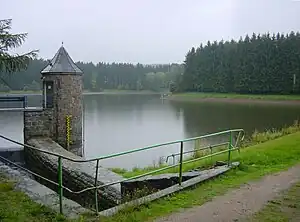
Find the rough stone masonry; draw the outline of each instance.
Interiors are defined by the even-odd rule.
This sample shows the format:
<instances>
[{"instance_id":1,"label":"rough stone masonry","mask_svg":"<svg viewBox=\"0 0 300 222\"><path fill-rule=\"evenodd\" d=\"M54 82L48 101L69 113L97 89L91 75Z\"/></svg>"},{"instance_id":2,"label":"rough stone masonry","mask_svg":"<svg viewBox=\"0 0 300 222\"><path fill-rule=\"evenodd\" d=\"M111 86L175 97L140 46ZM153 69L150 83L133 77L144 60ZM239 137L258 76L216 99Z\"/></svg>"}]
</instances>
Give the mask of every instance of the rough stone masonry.
<instances>
[{"instance_id":1,"label":"rough stone masonry","mask_svg":"<svg viewBox=\"0 0 300 222\"><path fill-rule=\"evenodd\" d=\"M53 81L53 95L52 122L54 129L51 133L51 138L63 147L67 149L66 132L66 116L69 115L71 116L71 130L70 134L71 142L69 149L69 151L77 155L82 156L82 119L83 105L82 90L82 75L61 74L44 74L45 78L45 81Z\"/></svg>"},{"instance_id":2,"label":"rough stone masonry","mask_svg":"<svg viewBox=\"0 0 300 222\"><path fill-rule=\"evenodd\" d=\"M83 72L77 67L63 47L61 47L56 54L48 66L47 66L41 71L43 82L43 109L34 112L28 111L24 113L24 137L25 143L31 138L38 136L46 136L52 139L64 148L77 155L82 156L83 154L82 120L83 112L83 84L82 80ZM70 116L70 147L67 143L67 137L66 120L67 116Z\"/></svg>"},{"instance_id":3,"label":"rough stone masonry","mask_svg":"<svg viewBox=\"0 0 300 222\"><path fill-rule=\"evenodd\" d=\"M24 112L24 140L26 144L45 150L49 151L74 159L83 159L83 136L82 132L83 124L82 120L83 116L83 88L82 77L83 73L72 60L62 45L49 64L41 71L43 82L43 106L40 110ZM78 191L95 185L95 163L79 163L63 160L63 185L68 188L74 191ZM34 172L57 183L57 178L58 158L52 155L47 154L25 147L24 157L27 167ZM115 186L109 186L98 191L99 201L99 209L102 210L117 205L121 198L121 191L120 184ZM80 194L75 194L64 190L64 195L69 198L87 207L95 206L95 191L91 190ZM123 179L122 177L106 169L99 167L99 172L97 185L105 184ZM67 141L67 128L66 117L70 115L70 145ZM56 191L58 190L57 186L43 180L38 180L43 184Z\"/></svg>"},{"instance_id":4,"label":"rough stone masonry","mask_svg":"<svg viewBox=\"0 0 300 222\"><path fill-rule=\"evenodd\" d=\"M90 187L94 186L95 182L96 165L95 161L82 163L78 162L74 162L64 159L62 160L63 170L63 185L74 191L78 191ZM35 163L30 165L30 170L43 175L47 178L53 181L58 182L57 180L58 158L54 156L30 149L26 149L27 162ZM121 187L120 183L115 185L106 187L98 190L98 206L100 210L103 210L117 205L121 200ZM40 138L36 137L28 141L28 144L37 147L43 147L42 149L56 153L73 159L84 160L84 158L75 155L59 146L59 145L49 138L42 137ZM93 208L95 207L95 191L91 190L78 194L74 194L65 190L64 191L64 196L77 202L83 206ZM98 171L98 179L97 186L118 181L124 179L121 176L109 170L99 166ZM58 190L57 186L41 180L38 181L54 190Z\"/></svg>"}]
</instances>

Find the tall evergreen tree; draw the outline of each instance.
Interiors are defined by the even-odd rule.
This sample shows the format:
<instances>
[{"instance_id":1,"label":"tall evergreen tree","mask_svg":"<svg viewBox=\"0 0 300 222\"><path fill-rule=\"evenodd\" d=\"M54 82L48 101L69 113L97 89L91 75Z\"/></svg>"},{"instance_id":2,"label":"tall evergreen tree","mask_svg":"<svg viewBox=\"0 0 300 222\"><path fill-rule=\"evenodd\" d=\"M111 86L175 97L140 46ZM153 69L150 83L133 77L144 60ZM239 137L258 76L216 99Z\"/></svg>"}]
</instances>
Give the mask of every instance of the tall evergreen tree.
<instances>
[{"instance_id":1,"label":"tall evergreen tree","mask_svg":"<svg viewBox=\"0 0 300 222\"><path fill-rule=\"evenodd\" d=\"M204 46L201 45L197 48L192 48L186 56L184 64L185 69L184 74L177 84L178 91L219 92L223 92L273 94L281 94L300 93L300 36L299 32L292 32L285 35L279 33L275 34L266 33L262 35L253 33L251 37L247 35L243 38L241 37L238 42L232 40L224 43L223 41L210 43L210 41Z\"/></svg>"},{"instance_id":2,"label":"tall evergreen tree","mask_svg":"<svg viewBox=\"0 0 300 222\"><path fill-rule=\"evenodd\" d=\"M19 70L27 68L28 65L30 60L36 56L37 51L32 51L25 54L19 55L17 54L15 55L10 52L10 50L21 46L25 40L27 36L27 33L16 34L12 34L9 32L11 28L11 24L12 20L11 19L7 19L5 20L0 20L0 71L5 71L10 73L12 72L19 71Z\"/></svg>"}]
</instances>

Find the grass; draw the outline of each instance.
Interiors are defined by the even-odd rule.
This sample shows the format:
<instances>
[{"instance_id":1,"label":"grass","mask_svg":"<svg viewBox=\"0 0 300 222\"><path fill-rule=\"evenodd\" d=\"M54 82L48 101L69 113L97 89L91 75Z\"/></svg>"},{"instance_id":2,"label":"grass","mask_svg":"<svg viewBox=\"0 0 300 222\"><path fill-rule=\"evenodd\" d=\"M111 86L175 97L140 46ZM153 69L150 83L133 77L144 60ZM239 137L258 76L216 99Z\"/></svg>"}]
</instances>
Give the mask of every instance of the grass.
<instances>
[{"instance_id":1,"label":"grass","mask_svg":"<svg viewBox=\"0 0 300 222\"><path fill-rule=\"evenodd\" d=\"M251 137L245 140L242 145L244 147L257 144L276 139L277 138L287 135L300 131L300 123L297 119L292 126L284 127L281 129L270 129L263 132L260 132L256 130L254 132L251 136Z\"/></svg>"},{"instance_id":2,"label":"grass","mask_svg":"<svg viewBox=\"0 0 300 222\"><path fill-rule=\"evenodd\" d=\"M178 99L188 99L186 100L192 99L211 98L223 98L242 99L246 99L265 100L300 100L300 95L266 95L250 94L246 94L226 93L176 93L171 96L171 98Z\"/></svg>"},{"instance_id":3,"label":"grass","mask_svg":"<svg viewBox=\"0 0 300 222\"><path fill-rule=\"evenodd\" d=\"M284 170L300 162L300 132L296 132L265 142L260 142L255 145L247 147L242 149L241 153L234 152L232 158L235 161L240 161L241 165L235 169L210 181L205 182L195 187L195 189L183 191L144 205L129 208L118 213L112 217L102 217L101 222L123 222L150 221L157 217L172 213L181 209L188 208L196 205L200 205L210 200L215 196L224 194L231 189L240 187L243 184L253 180L261 178L262 176ZM63 218L59 218L49 210L33 203L23 194L12 190L11 185L2 185L8 182L1 182L1 187L0 206L1 216L6 215L7 219L1 221L51 221L50 218L54 221L63 220ZM79 221L101 221L93 217L84 215ZM12 206L12 210L7 208L7 206ZM269 139L275 137L268 137ZM279 137L281 134L277 134Z\"/></svg>"},{"instance_id":4,"label":"grass","mask_svg":"<svg viewBox=\"0 0 300 222\"><path fill-rule=\"evenodd\" d=\"M287 191L283 193L280 197L273 200L269 201L267 205L262 209L250 218L249 217L249 221L256 222L264 221L267 222L283 222L296 221L300 221L300 183L297 183L291 188Z\"/></svg>"},{"instance_id":5,"label":"grass","mask_svg":"<svg viewBox=\"0 0 300 222\"><path fill-rule=\"evenodd\" d=\"M296 121L295 120L294 124L288 127L285 127L279 130L267 130L263 132L258 132L256 129L253 134L242 142L241 146L243 148L257 144L269 141L287 135L300 131L300 122ZM141 168L136 167L131 170L127 170L122 168L111 168L112 171L123 176L123 177L127 178L139 175L146 173L168 166L161 161L159 161L159 164L145 167ZM212 163L216 161L222 161L227 160L228 154L226 153L221 155L206 159L197 161L183 165L183 173L199 167L203 169L211 167ZM192 157L185 159L187 160L202 157L206 155L210 154L210 150L208 148L207 150L195 151ZM178 167L174 167L173 169L170 169L156 173L154 174L170 173L174 173L178 172ZM223 146L213 149L213 154L221 150L227 149L229 148ZM196 139L195 144L195 148L200 147L200 141Z\"/></svg>"},{"instance_id":6,"label":"grass","mask_svg":"<svg viewBox=\"0 0 300 222\"><path fill-rule=\"evenodd\" d=\"M57 214L50 210L46 207L32 201L24 193L20 192L14 190L14 183L6 178L0 174L0 222L31 222L46 221L44 222L51 221L65 221L65 218Z\"/></svg>"},{"instance_id":7,"label":"grass","mask_svg":"<svg viewBox=\"0 0 300 222\"><path fill-rule=\"evenodd\" d=\"M249 181L260 178L265 175L287 169L292 166L300 162L300 132L299 132L281 137L274 140L263 143L260 143L250 147L244 148L240 154L236 153L233 154L233 160L242 162L241 166L215 179L199 185L194 189L181 192L165 198L156 201L143 206L132 208L121 212L110 218L103 218L103 221L110 222L121 221L119 222L140 221L151 221L153 218L171 213L180 209L187 208L196 205L200 205L212 199L212 197L226 193L229 189L236 188Z\"/></svg>"}]
</instances>

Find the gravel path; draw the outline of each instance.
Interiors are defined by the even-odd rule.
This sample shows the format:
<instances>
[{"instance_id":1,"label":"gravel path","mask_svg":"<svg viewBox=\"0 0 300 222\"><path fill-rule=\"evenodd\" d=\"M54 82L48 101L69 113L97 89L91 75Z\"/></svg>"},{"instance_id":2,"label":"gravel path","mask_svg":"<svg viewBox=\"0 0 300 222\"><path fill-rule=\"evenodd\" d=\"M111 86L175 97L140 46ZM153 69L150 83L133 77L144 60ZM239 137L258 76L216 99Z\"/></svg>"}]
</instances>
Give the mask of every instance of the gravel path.
<instances>
[{"instance_id":1,"label":"gravel path","mask_svg":"<svg viewBox=\"0 0 300 222\"><path fill-rule=\"evenodd\" d=\"M300 165L293 167L286 171L264 177L262 180L252 182L242 186L241 188L234 190L222 196L216 197L212 201L196 207L170 215L170 216L159 219L155 222L221 222L242 221L247 217L260 210L268 201L275 198L283 191L287 189L300 180Z\"/></svg>"}]
</instances>

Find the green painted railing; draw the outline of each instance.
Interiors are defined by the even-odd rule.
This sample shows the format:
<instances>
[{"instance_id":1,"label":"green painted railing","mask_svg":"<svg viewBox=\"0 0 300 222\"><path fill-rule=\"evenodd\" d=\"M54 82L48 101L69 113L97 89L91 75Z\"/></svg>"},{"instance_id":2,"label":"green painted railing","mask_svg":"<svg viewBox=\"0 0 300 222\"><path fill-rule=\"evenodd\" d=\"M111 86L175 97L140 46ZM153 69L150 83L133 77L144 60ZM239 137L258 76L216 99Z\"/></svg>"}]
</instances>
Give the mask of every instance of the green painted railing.
<instances>
[{"instance_id":1,"label":"green painted railing","mask_svg":"<svg viewBox=\"0 0 300 222\"><path fill-rule=\"evenodd\" d=\"M228 153L227 164L230 165L231 163L231 152L237 150L240 152L240 148L237 144L244 139L244 129L234 129L228 130L197 137L190 138L186 139L163 143L136 149L95 158L85 159L75 159L60 155L56 153L52 152L25 144L20 143L4 136L0 134L0 138L2 138L13 143L23 146L29 149L33 149L40 152L55 156L58 158L58 166L57 170L58 178L58 183L33 172L2 157L0 159L3 159L7 162L39 178L57 186L58 190L60 209L60 213L63 214L63 190L67 191L74 194L79 194L91 190L95 190L95 210L98 215L99 210L98 207L98 190L105 187L136 179L170 169L175 167L179 167L178 173L179 175L179 186L182 182L183 165L201 160L222 154ZM97 186L99 162L102 160L148 150L173 144L180 144L180 152L169 156L167 158L171 156L174 158L175 156L179 156L179 162L177 163L173 162L173 164L160 168L135 176L117 181ZM88 187L84 189L78 191L74 191L67 187L63 187L63 176L62 172L63 168L62 159L68 160L73 162L77 162L81 163L86 162L96 161L96 166L95 179L94 186ZM195 149L191 151L184 151L184 143L186 142L195 141L208 138L223 135L228 135L228 142L221 143L215 144L208 146ZM207 155L192 159L184 160L183 155L188 153L195 152L206 149L210 149L211 153ZM222 146L229 144L227 150L223 150L213 153L211 149ZM234 134L237 135L236 139L235 144L233 144Z\"/></svg>"}]
</instances>

